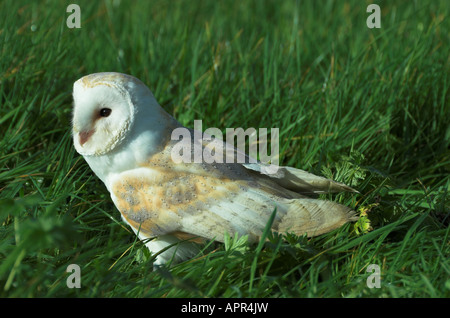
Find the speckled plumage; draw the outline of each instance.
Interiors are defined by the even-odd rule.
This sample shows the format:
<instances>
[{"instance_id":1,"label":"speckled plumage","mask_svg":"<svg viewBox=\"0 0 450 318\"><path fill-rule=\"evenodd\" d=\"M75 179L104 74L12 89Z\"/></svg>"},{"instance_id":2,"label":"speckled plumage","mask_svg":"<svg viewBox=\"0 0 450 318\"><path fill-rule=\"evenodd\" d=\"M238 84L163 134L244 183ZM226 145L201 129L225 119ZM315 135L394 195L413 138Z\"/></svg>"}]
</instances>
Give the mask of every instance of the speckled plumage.
<instances>
[{"instance_id":1,"label":"speckled plumage","mask_svg":"<svg viewBox=\"0 0 450 318\"><path fill-rule=\"evenodd\" d=\"M333 202L309 198L304 194L344 191L354 191L345 185L290 167L280 167L275 174L265 174L262 163L175 163L171 158L172 149L178 141L171 140L171 131L182 126L159 106L149 89L139 80L128 75L116 73L98 73L83 77L74 84L73 138L76 150L83 155L93 171L105 184L111 194L112 199L124 219L142 239L158 237L146 243L150 250L155 253L167 246L180 240L191 238L193 242L198 242L204 239L223 241L225 233L247 235L252 242L258 240L270 215L276 207L277 213L273 225L273 230L281 233L289 231L301 235L313 236L325 233L355 219L354 213L349 208ZM176 260L192 257L196 251L194 243L183 242L177 247L175 256L173 248L159 255L156 264L164 263L174 255ZM105 107L111 108L111 115L105 118L98 115L100 109ZM204 141L201 147L209 147ZM183 141L193 143L193 140Z\"/></svg>"}]
</instances>

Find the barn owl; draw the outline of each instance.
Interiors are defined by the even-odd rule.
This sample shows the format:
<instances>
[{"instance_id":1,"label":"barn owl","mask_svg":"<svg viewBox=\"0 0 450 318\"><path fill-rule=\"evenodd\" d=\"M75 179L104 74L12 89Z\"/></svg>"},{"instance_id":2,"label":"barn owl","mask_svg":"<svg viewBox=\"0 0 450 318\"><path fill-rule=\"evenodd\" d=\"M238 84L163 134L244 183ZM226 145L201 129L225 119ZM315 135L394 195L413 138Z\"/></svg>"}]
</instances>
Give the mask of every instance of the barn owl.
<instances>
[{"instance_id":1,"label":"barn owl","mask_svg":"<svg viewBox=\"0 0 450 318\"><path fill-rule=\"evenodd\" d=\"M77 152L82 155L95 174L103 181L123 219L145 243L151 252L157 255L154 264L159 265L168 262L186 260L196 255L199 243L209 239L223 242L225 233L247 235L250 242L258 241L272 212L276 209L276 215L272 225L272 230L279 233L291 232L300 235L315 236L328 232L356 219L355 213L348 207L329 201L310 198L306 194L346 191L355 191L346 185L291 167L279 167L276 173L270 174L266 173L262 162L242 163L175 163L171 158L171 151L177 141L171 140L171 131L183 126L166 112L157 102L150 90L138 79L129 75L111 72L90 74L81 78L74 83L73 90L74 105L72 123L73 144Z\"/></svg>"}]
</instances>

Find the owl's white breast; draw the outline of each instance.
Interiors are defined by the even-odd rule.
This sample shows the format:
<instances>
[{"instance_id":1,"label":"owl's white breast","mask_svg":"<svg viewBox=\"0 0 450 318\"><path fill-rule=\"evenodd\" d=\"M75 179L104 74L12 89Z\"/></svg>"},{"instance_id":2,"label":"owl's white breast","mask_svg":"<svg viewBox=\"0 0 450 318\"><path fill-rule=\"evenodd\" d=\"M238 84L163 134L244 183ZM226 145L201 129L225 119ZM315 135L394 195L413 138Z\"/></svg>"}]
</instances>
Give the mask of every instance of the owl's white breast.
<instances>
[{"instance_id":1,"label":"owl's white breast","mask_svg":"<svg viewBox=\"0 0 450 318\"><path fill-rule=\"evenodd\" d=\"M112 178L125 171L137 168L144 162L149 159L158 147L156 145L157 134L151 131L142 131L137 134L131 133L125 142L112 151L100 156L84 156L85 159L90 167L94 172L104 183L109 191Z\"/></svg>"}]
</instances>

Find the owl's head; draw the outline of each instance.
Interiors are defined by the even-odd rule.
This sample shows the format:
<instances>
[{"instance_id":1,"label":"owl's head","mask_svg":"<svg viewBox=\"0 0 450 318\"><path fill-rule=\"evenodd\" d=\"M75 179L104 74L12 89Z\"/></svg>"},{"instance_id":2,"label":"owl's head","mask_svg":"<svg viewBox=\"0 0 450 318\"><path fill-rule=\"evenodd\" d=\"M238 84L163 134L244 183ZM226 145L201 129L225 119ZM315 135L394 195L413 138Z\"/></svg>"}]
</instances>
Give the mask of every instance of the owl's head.
<instances>
[{"instance_id":1,"label":"owl's head","mask_svg":"<svg viewBox=\"0 0 450 318\"><path fill-rule=\"evenodd\" d=\"M78 153L84 156L99 155L105 154L113 150L121 144L126 138L128 133L131 129L139 112L144 111L136 105L151 105L156 103L152 94L148 88L138 79L128 75L117 73L95 73L83 77L74 83L73 90L74 106L72 124L72 129L74 145Z\"/></svg>"}]
</instances>

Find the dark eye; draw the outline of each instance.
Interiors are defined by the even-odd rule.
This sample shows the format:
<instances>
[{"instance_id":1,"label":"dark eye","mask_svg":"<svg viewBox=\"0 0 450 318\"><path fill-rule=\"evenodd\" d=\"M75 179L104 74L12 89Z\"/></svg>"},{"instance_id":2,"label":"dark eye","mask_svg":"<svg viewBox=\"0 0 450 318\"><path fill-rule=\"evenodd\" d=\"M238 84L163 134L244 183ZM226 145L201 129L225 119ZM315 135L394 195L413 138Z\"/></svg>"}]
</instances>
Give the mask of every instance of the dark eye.
<instances>
[{"instance_id":1,"label":"dark eye","mask_svg":"<svg viewBox=\"0 0 450 318\"><path fill-rule=\"evenodd\" d=\"M111 113L111 109L107 108L102 108L100 111L100 116L103 117L108 117Z\"/></svg>"}]
</instances>

